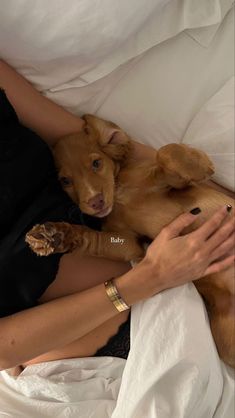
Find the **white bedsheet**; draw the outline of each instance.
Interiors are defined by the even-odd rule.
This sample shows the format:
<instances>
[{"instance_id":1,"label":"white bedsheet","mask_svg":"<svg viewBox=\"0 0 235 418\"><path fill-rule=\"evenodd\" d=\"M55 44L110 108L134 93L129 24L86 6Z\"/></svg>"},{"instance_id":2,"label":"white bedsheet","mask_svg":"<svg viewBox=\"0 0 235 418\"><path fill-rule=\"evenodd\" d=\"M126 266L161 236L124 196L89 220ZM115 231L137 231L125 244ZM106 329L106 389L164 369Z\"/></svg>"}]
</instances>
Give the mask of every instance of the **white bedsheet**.
<instances>
[{"instance_id":1,"label":"white bedsheet","mask_svg":"<svg viewBox=\"0 0 235 418\"><path fill-rule=\"evenodd\" d=\"M16 378L11 376L5 371L0 374L0 417L29 418L58 417L105 418L229 418L234 416L233 396L234 392L234 382L231 369L225 367L219 360L211 334L203 304L194 286L190 284L163 292L148 300L138 304L132 309L131 328L131 350L127 361L121 359L104 357L56 361L27 367L21 375Z\"/></svg>"}]
</instances>

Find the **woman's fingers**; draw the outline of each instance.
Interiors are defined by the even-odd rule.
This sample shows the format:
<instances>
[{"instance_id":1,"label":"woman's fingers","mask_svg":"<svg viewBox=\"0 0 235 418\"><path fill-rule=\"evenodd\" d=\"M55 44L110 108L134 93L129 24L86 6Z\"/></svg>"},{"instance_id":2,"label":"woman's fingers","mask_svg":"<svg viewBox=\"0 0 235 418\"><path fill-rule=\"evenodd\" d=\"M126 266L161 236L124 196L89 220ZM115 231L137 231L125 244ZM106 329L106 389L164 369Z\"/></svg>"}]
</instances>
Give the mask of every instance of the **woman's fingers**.
<instances>
[{"instance_id":1,"label":"woman's fingers","mask_svg":"<svg viewBox=\"0 0 235 418\"><path fill-rule=\"evenodd\" d=\"M232 207L230 205L226 205L218 210L212 217L211 219L207 221L200 227L195 231L192 234L198 242L207 240L211 235L215 233L225 219L228 214L231 210ZM168 239L172 239L177 237L181 233L183 229L192 224L196 219L200 212L200 208L196 208L198 211L190 213L184 213L179 216L163 229ZM218 243L215 242L214 248L221 243L218 235L216 238ZM232 230L228 231L228 235Z\"/></svg>"},{"instance_id":2,"label":"woman's fingers","mask_svg":"<svg viewBox=\"0 0 235 418\"><path fill-rule=\"evenodd\" d=\"M234 264L235 256L233 255L231 255L223 260L213 263L207 268L204 274L204 276L211 274L217 273L223 270L224 270Z\"/></svg>"},{"instance_id":3,"label":"woman's fingers","mask_svg":"<svg viewBox=\"0 0 235 418\"><path fill-rule=\"evenodd\" d=\"M194 237L198 240L201 241L206 240L219 228L226 217L231 210L231 206L230 205L226 205L218 210L211 218L211 219L207 221L200 227L195 231L193 233Z\"/></svg>"},{"instance_id":4,"label":"woman's fingers","mask_svg":"<svg viewBox=\"0 0 235 418\"><path fill-rule=\"evenodd\" d=\"M180 215L168 225L167 226L163 228L164 234L166 234L167 239L172 239L178 237L182 230L193 223L197 218L197 216L200 212L200 208L195 208L198 209L198 212L194 214L190 213L183 213Z\"/></svg>"},{"instance_id":5,"label":"woman's fingers","mask_svg":"<svg viewBox=\"0 0 235 418\"><path fill-rule=\"evenodd\" d=\"M235 229L234 217L233 217L229 220L222 226L213 234L210 237L206 242L206 249L208 253L210 253L223 243L234 231Z\"/></svg>"},{"instance_id":6,"label":"woman's fingers","mask_svg":"<svg viewBox=\"0 0 235 418\"><path fill-rule=\"evenodd\" d=\"M235 233L233 232L223 243L216 248L215 249L211 255L210 260L211 258L211 261L217 260L219 258L229 254L233 249L234 251L235 243Z\"/></svg>"}]
</instances>

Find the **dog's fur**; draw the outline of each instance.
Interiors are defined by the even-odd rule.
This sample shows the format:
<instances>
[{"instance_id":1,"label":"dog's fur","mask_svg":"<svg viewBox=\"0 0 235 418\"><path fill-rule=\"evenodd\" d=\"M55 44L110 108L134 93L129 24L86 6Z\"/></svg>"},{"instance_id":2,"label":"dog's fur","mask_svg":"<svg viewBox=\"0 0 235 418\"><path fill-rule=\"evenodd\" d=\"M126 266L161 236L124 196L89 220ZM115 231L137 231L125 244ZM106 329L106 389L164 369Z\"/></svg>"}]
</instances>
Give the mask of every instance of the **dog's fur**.
<instances>
[{"instance_id":1,"label":"dog's fur","mask_svg":"<svg viewBox=\"0 0 235 418\"><path fill-rule=\"evenodd\" d=\"M163 227L183 212L187 212L196 207L200 207L202 212L199 218L191 227L184 230L184 234L197 228L202 222L211 217L215 210L224 204L234 205L233 199L201 183L214 173L212 164L206 154L182 144L169 144L156 151L155 161L138 164L131 158L131 141L127 134L116 125L87 114L84 118L86 123L83 131L60 139L53 150L55 160L63 187L72 199L82 211L93 216L104 217L103 232L94 231L86 227L64 223L48 223L36 226L27 234L26 240L38 255L47 255L51 253L71 251L78 246L82 252L92 255L122 260L140 259L144 254L140 239L144 237L153 240ZM235 295L233 273L234 269L230 268L225 271L206 277L195 282L196 287L203 297L207 307L212 331L220 356L230 366L235 367L235 338L234 319Z\"/></svg>"}]
</instances>

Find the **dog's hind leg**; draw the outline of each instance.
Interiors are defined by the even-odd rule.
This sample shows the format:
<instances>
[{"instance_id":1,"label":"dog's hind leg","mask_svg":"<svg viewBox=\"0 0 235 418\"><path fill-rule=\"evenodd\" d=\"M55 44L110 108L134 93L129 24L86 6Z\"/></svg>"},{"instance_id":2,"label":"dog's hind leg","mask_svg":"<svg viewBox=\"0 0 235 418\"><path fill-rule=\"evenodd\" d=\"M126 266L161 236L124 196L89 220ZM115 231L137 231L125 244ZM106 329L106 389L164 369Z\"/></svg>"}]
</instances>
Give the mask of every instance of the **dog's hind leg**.
<instances>
[{"instance_id":1,"label":"dog's hind leg","mask_svg":"<svg viewBox=\"0 0 235 418\"><path fill-rule=\"evenodd\" d=\"M196 149L183 144L169 144L160 148L157 153L156 178L161 185L169 186L178 189L208 180L214 172L213 164L207 155L201 150Z\"/></svg>"}]
</instances>

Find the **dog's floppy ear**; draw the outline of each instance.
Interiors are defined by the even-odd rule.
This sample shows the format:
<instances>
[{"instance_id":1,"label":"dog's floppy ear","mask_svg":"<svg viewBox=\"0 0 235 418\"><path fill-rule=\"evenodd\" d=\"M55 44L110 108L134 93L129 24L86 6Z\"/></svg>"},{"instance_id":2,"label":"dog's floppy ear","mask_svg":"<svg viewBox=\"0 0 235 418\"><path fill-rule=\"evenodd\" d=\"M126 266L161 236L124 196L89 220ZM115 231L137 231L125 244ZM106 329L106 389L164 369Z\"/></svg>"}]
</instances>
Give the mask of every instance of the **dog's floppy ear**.
<instances>
[{"instance_id":1,"label":"dog's floppy ear","mask_svg":"<svg viewBox=\"0 0 235 418\"><path fill-rule=\"evenodd\" d=\"M98 133L98 140L99 144L102 148L102 151L108 155L112 159L119 162L124 162L130 152L132 147L130 139L126 133L118 126L112 122L106 121L97 117L92 115L87 114L82 117L87 123L88 125L95 129Z\"/></svg>"},{"instance_id":2,"label":"dog's floppy ear","mask_svg":"<svg viewBox=\"0 0 235 418\"><path fill-rule=\"evenodd\" d=\"M156 176L159 176L159 180L163 183L174 188L179 189L195 183L204 181L210 178L214 172L214 168L212 163L208 157L203 151L195 149L183 144L176 144L174 143L161 147L157 153L157 169Z\"/></svg>"}]
</instances>

